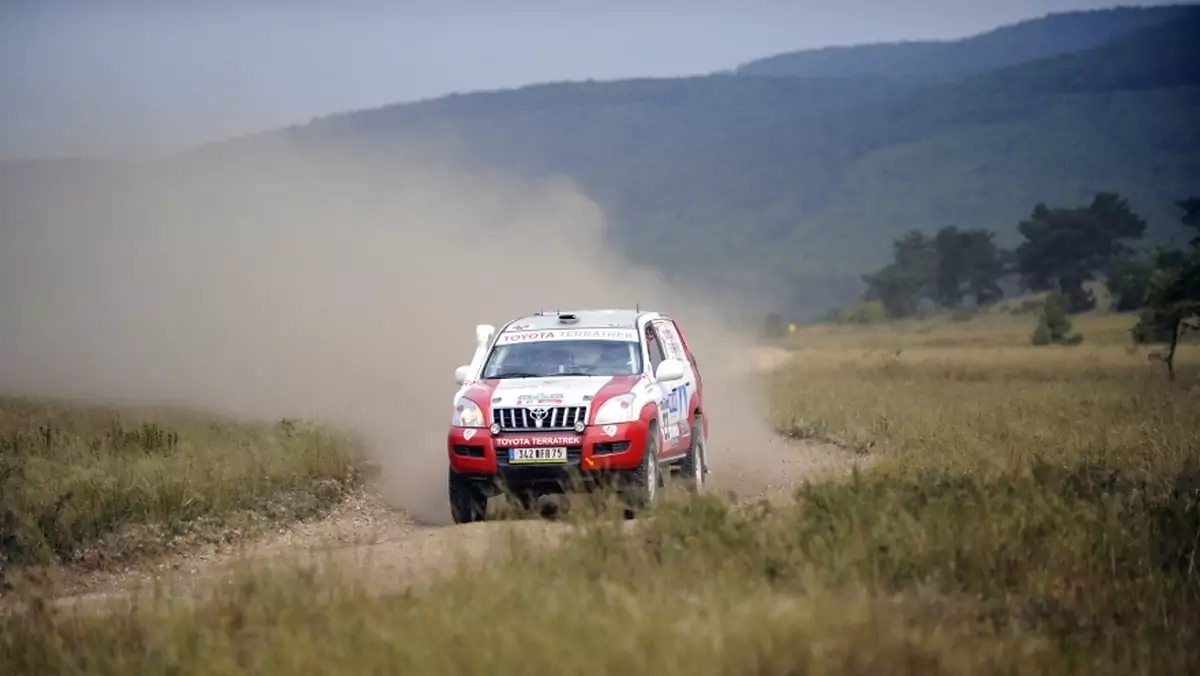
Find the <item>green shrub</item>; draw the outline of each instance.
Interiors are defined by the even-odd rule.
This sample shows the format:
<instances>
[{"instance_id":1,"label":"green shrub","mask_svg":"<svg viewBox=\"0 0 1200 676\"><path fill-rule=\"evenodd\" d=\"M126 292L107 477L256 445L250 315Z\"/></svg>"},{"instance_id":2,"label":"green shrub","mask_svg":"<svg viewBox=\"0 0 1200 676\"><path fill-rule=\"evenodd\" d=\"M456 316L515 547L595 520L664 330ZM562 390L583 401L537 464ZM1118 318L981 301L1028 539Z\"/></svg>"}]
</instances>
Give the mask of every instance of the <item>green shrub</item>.
<instances>
[{"instance_id":1,"label":"green shrub","mask_svg":"<svg viewBox=\"0 0 1200 676\"><path fill-rule=\"evenodd\" d=\"M1047 295L1039 322L1031 336L1030 342L1034 345L1043 346L1051 344L1070 345L1077 345L1081 343L1084 337L1080 334L1071 334L1072 323L1068 316L1068 305L1066 297L1059 291L1054 291Z\"/></svg>"},{"instance_id":2,"label":"green shrub","mask_svg":"<svg viewBox=\"0 0 1200 676\"><path fill-rule=\"evenodd\" d=\"M839 321L843 323L866 325L878 324L886 322L888 318L886 310L882 302L877 300L861 301L843 311L840 316Z\"/></svg>"}]
</instances>

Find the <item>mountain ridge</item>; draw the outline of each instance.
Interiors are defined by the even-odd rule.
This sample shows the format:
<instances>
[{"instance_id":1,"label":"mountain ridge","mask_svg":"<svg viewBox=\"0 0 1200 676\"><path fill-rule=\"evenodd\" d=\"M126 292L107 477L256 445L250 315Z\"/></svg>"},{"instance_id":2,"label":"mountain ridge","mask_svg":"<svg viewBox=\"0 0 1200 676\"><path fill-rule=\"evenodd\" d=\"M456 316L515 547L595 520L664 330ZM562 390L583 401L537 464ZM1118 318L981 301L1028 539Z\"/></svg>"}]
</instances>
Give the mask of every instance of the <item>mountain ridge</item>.
<instances>
[{"instance_id":1,"label":"mountain ridge","mask_svg":"<svg viewBox=\"0 0 1200 676\"><path fill-rule=\"evenodd\" d=\"M791 51L759 58L736 67L733 72L743 75L786 77L822 74L835 76L882 75L897 77L917 75L932 79L959 77L1059 55L1077 52L1100 45L1138 28L1163 23L1186 16L1200 5L1179 3L1170 5L1144 6L1118 6L1104 9L1054 12L1021 20L961 38L940 40L911 40L829 46Z\"/></svg>"}]
</instances>

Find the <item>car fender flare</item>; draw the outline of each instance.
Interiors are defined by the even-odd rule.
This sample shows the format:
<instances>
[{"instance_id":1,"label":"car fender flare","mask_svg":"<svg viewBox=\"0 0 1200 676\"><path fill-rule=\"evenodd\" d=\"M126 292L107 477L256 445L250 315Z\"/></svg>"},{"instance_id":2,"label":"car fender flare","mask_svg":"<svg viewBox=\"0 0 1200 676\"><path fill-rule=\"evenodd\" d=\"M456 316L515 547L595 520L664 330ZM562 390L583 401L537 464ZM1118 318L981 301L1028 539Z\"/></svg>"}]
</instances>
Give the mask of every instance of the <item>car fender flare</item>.
<instances>
[{"instance_id":1,"label":"car fender flare","mask_svg":"<svg viewBox=\"0 0 1200 676\"><path fill-rule=\"evenodd\" d=\"M657 422L659 418L658 404L653 401L649 401L644 403L639 414L638 421L648 425L652 422Z\"/></svg>"},{"instance_id":2,"label":"car fender flare","mask_svg":"<svg viewBox=\"0 0 1200 676\"><path fill-rule=\"evenodd\" d=\"M648 401L642 405L639 415L638 422L645 425L647 429L647 436L651 429L656 429L659 438L660 446L662 441L662 434L661 429L657 429L659 426L659 412L657 402L652 401Z\"/></svg>"}]
</instances>

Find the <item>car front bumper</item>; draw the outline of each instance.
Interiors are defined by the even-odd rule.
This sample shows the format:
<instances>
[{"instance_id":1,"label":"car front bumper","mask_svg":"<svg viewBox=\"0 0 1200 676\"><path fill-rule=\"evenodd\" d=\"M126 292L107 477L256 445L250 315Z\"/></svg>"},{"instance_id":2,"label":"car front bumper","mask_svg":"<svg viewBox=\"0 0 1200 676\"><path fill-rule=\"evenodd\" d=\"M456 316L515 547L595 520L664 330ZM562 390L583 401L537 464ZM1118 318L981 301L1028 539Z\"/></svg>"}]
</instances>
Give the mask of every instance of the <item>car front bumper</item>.
<instances>
[{"instance_id":1,"label":"car front bumper","mask_svg":"<svg viewBox=\"0 0 1200 676\"><path fill-rule=\"evenodd\" d=\"M640 422L589 426L580 434L569 432L492 435L486 428L451 428L446 441L451 470L462 475L501 479L508 484L560 483L576 471L585 478L636 469L641 463L647 440L647 424ZM566 461L527 463L510 462L509 448L542 448L547 447L566 447Z\"/></svg>"}]
</instances>

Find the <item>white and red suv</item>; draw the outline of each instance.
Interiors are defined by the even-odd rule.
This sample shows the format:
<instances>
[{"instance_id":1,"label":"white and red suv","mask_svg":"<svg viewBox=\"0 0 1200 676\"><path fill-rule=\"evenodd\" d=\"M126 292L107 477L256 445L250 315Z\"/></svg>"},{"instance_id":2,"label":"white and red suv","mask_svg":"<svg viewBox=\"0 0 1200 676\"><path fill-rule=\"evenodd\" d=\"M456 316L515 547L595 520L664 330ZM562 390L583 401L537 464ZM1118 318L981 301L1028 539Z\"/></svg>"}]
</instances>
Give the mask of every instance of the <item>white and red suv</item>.
<instances>
[{"instance_id":1,"label":"white and red suv","mask_svg":"<svg viewBox=\"0 0 1200 676\"><path fill-rule=\"evenodd\" d=\"M641 310L593 310L569 312L540 313L511 321L498 331L488 324L477 327L475 355L471 363L456 369L457 389L447 444L449 463L448 494L455 523L483 520L487 499L506 490L527 506L544 494L616 484L634 507L648 507L657 501L664 474L676 469L692 491L702 488L706 478L705 452L708 427L704 414L702 377L679 324L666 315Z\"/></svg>"}]
</instances>

